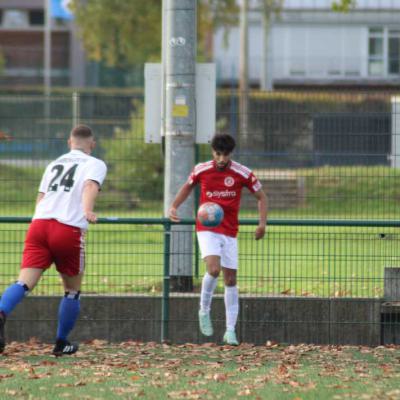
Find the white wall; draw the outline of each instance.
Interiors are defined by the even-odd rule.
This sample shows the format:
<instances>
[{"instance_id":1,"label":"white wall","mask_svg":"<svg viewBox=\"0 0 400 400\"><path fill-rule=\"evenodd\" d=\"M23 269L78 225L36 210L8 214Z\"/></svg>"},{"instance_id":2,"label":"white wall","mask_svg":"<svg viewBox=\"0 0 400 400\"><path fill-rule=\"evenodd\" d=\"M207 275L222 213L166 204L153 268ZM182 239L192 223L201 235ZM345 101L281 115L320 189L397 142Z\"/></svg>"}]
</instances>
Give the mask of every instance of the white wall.
<instances>
[{"instance_id":1,"label":"white wall","mask_svg":"<svg viewBox=\"0 0 400 400\"><path fill-rule=\"evenodd\" d=\"M233 79L236 83L238 76L240 44L239 28L232 28L228 36L228 47L224 43L224 31L220 28L216 33L214 39L214 57L217 63L217 78L221 78L225 81L230 81ZM259 81L261 64L262 46L261 38L262 33L260 25L253 25L249 27L249 76L254 81Z\"/></svg>"},{"instance_id":2,"label":"white wall","mask_svg":"<svg viewBox=\"0 0 400 400\"><path fill-rule=\"evenodd\" d=\"M357 9L348 13L338 13L331 10L332 0L285 0L283 12L272 23L269 47L267 78L267 87L271 87L271 82L278 80L287 80L350 81L355 82L369 80L391 81L400 79L398 75L389 75L387 65L387 38L389 30L400 29L400 0L357 0ZM214 53L217 66L217 76L220 80L238 82L239 48L239 27L230 30L228 37L228 47L224 45L222 29L218 30L215 35L214 46ZM249 13L249 78L252 83L259 83L261 79L263 54L261 18L260 13L254 10ZM368 76L368 39L370 27L382 27L385 33L385 63L383 75Z\"/></svg>"},{"instance_id":3,"label":"white wall","mask_svg":"<svg viewBox=\"0 0 400 400\"><path fill-rule=\"evenodd\" d=\"M355 79L365 76L366 53L367 45L366 29L361 26L349 26L319 25L309 26L292 24L294 25L273 26L272 44L273 62L273 74L275 79L296 78L307 78L314 79L318 78L327 79L339 78L344 79L350 78Z\"/></svg>"},{"instance_id":4,"label":"white wall","mask_svg":"<svg viewBox=\"0 0 400 400\"><path fill-rule=\"evenodd\" d=\"M297 9L307 9L305 8L318 9L331 8L332 0L285 0L284 5L286 9L296 8ZM399 0L357 0L356 5L357 3L356 9L372 9L381 8L400 9L400 4Z\"/></svg>"},{"instance_id":5,"label":"white wall","mask_svg":"<svg viewBox=\"0 0 400 400\"><path fill-rule=\"evenodd\" d=\"M367 29L361 25L351 26L331 26L318 25L314 26L294 25L274 25L272 35L272 67L274 79L294 79L298 78L323 79L354 79L366 77L367 49ZM239 39L239 29L235 28L230 31L228 38L228 47L224 45L222 29L216 32L214 44L214 54L218 69L217 74L218 78L226 81L237 80L238 75L239 55L240 44ZM258 82L261 74L262 46L262 30L260 25L253 25L249 30L249 77L251 81Z\"/></svg>"}]
</instances>

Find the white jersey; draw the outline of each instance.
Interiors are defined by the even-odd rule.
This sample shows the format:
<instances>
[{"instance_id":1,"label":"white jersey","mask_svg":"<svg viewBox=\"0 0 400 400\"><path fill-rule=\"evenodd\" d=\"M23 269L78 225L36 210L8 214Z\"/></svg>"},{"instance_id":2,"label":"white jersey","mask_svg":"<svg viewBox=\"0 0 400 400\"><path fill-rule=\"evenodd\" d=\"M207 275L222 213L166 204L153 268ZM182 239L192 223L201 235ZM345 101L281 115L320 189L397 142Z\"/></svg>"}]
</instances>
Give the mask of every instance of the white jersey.
<instances>
[{"instance_id":1,"label":"white jersey","mask_svg":"<svg viewBox=\"0 0 400 400\"><path fill-rule=\"evenodd\" d=\"M37 205L33 219L55 219L62 223L84 229L87 229L88 223L84 215L82 203L82 195L85 181L92 180L97 182L101 186L105 178L107 170L106 163L79 150L72 150L68 153L63 155L52 162L48 165L43 175L38 191L45 194L41 201Z\"/></svg>"}]
</instances>

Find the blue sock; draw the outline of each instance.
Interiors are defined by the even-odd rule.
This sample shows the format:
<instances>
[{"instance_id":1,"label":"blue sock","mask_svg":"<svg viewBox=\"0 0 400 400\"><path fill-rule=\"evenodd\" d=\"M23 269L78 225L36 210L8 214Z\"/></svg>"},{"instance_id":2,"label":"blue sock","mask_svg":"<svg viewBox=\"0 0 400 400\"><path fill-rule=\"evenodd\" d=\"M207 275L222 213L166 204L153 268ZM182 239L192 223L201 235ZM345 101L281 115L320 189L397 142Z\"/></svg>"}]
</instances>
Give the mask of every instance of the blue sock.
<instances>
[{"instance_id":1,"label":"blue sock","mask_svg":"<svg viewBox=\"0 0 400 400\"><path fill-rule=\"evenodd\" d=\"M0 304L0 309L6 316L11 313L16 306L24 297L29 290L29 289L25 283L18 281L10 286L6 289L1 297Z\"/></svg>"},{"instance_id":2,"label":"blue sock","mask_svg":"<svg viewBox=\"0 0 400 400\"><path fill-rule=\"evenodd\" d=\"M81 292L77 292L66 292L60 303L58 313L58 318L57 339L66 340L68 335L73 328L78 317L80 310L80 301L79 297Z\"/></svg>"}]
</instances>

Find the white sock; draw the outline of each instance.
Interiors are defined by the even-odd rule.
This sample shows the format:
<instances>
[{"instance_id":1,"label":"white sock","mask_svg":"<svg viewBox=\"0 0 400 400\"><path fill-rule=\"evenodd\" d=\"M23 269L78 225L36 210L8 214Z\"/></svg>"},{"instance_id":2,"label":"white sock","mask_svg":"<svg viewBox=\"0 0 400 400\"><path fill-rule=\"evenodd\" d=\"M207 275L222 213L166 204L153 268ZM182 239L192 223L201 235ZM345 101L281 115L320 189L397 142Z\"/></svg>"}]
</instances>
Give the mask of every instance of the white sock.
<instances>
[{"instance_id":1,"label":"white sock","mask_svg":"<svg viewBox=\"0 0 400 400\"><path fill-rule=\"evenodd\" d=\"M219 279L214 277L206 272L203 278L202 282L200 302L200 310L205 313L209 313L210 311L212 299L213 294L217 285L218 280Z\"/></svg>"},{"instance_id":2,"label":"white sock","mask_svg":"<svg viewBox=\"0 0 400 400\"><path fill-rule=\"evenodd\" d=\"M236 324L238 315L239 307L239 301L238 290L237 286L225 286L225 295L224 295L226 315L226 329L234 331Z\"/></svg>"}]
</instances>

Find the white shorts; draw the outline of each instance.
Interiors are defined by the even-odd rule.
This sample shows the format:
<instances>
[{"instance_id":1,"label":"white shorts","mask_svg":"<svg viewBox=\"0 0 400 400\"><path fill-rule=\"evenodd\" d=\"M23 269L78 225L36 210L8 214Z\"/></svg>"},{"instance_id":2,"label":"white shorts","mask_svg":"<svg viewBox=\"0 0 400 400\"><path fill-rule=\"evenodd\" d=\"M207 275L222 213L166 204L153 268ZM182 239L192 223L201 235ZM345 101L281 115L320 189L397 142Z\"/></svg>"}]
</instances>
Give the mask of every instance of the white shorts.
<instances>
[{"instance_id":1,"label":"white shorts","mask_svg":"<svg viewBox=\"0 0 400 400\"><path fill-rule=\"evenodd\" d=\"M202 258L212 255L220 256L221 262L221 266L225 268L234 269L238 269L238 251L237 238L232 237L224 235L219 233L215 233L210 231L201 231L197 232L197 236Z\"/></svg>"}]
</instances>

